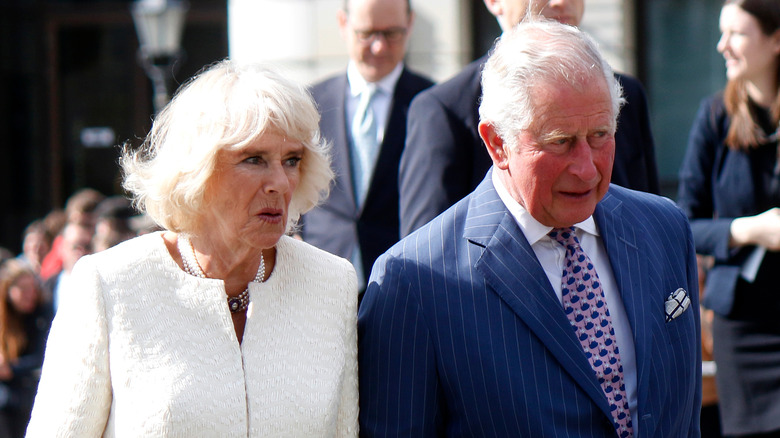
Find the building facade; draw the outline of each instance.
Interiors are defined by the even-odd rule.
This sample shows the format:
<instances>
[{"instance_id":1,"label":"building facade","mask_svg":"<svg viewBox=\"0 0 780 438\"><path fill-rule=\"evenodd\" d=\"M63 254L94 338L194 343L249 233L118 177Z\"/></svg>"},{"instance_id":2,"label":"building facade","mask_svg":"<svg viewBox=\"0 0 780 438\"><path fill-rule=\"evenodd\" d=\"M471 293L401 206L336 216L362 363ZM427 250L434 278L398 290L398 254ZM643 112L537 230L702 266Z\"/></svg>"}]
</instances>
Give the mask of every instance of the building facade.
<instances>
[{"instance_id":1,"label":"building facade","mask_svg":"<svg viewBox=\"0 0 780 438\"><path fill-rule=\"evenodd\" d=\"M117 144L138 145L149 128L153 112L151 84L137 60L137 41L127 0L3 0L0 4L0 78L2 82L0 117L4 135L0 139L0 245L19 252L22 229L28 222L64 205L67 196L78 188L89 186L108 194L120 194ZM700 99L722 87L725 81L723 60L715 50L721 0L587 0L583 28L594 36L614 68L640 78L648 92L659 167L665 193L674 197L677 171L685 149L688 130ZM191 0L182 43L186 55L170 88L174 88L205 65L229 56L243 62L263 61L284 65L299 81L309 83L343 69L348 59L337 27L336 12L344 0ZM487 52L501 30L481 0L412 0L416 15L407 63L437 80L447 79L465 64Z\"/></svg>"}]
</instances>

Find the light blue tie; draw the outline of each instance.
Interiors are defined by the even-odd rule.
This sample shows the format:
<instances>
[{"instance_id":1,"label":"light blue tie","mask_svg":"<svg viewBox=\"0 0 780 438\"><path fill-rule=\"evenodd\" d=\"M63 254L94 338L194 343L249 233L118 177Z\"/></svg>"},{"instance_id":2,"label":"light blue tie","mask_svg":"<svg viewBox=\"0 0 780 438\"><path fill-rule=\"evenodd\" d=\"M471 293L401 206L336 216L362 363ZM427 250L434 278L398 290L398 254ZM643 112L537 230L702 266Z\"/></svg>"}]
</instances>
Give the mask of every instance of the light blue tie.
<instances>
[{"instance_id":1,"label":"light blue tie","mask_svg":"<svg viewBox=\"0 0 780 438\"><path fill-rule=\"evenodd\" d=\"M364 202L373 171L378 151L378 124L372 106L372 102L378 91L377 86L369 85L362 92L352 123L351 131L353 143L352 154L353 179L356 203L360 207Z\"/></svg>"}]
</instances>

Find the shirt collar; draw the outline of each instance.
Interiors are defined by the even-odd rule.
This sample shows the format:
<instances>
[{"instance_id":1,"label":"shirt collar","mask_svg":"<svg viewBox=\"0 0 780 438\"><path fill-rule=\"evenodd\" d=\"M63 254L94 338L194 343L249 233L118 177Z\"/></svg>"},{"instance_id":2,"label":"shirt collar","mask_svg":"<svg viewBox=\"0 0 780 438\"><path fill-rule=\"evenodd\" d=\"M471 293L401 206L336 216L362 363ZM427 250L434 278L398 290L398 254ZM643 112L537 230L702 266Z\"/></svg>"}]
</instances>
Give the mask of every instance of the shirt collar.
<instances>
[{"instance_id":1,"label":"shirt collar","mask_svg":"<svg viewBox=\"0 0 780 438\"><path fill-rule=\"evenodd\" d=\"M350 89L349 90L349 94L354 97L358 96L368 87L370 83L366 81L358 71L354 62L350 61L347 68L347 76ZM404 67L403 63L398 63L394 69L386 76L378 81L371 83L386 95L390 96L392 95L396 84L402 73Z\"/></svg>"},{"instance_id":2,"label":"shirt collar","mask_svg":"<svg viewBox=\"0 0 780 438\"><path fill-rule=\"evenodd\" d=\"M523 232L530 245L533 245L541 239L546 237L553 227L544 225L539 222L518 202L511 196L494 168L491 172L492 182L500 198L514 218ZM573 226L587 233L595 236L599 236L598 230L592 215L583 221Z\"/></svg>"}]
</instances>

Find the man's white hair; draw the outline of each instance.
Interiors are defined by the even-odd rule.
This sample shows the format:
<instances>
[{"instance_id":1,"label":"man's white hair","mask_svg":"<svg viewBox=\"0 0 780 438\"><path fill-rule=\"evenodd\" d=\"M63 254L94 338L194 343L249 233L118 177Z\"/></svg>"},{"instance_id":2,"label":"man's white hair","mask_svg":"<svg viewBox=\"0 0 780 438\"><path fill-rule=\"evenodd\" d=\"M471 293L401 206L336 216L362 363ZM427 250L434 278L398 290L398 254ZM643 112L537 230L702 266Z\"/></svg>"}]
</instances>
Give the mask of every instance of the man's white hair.
<instances>
[{"instance_id":1,"label":"man's white hair","mask_svg":"<svg viewBox=\"0 0 780 438\"><path fill-rule=\"evenodd\" d=\"M504 34L496 44L482 72L482 100L479 108L480 120L492 124L501 138L511 147L515 146L516 138L520 131L530 127L535 115L533 97L533 91L538 88L564 83L579 90L591 86L593 80L604 79L610 92L613 112L613 126L616 126L618 113L625 100L622 96L622 88L609 65L601 55L594 40L576 27L541 18L529 17Z\"/></svg>"}]
</instances>

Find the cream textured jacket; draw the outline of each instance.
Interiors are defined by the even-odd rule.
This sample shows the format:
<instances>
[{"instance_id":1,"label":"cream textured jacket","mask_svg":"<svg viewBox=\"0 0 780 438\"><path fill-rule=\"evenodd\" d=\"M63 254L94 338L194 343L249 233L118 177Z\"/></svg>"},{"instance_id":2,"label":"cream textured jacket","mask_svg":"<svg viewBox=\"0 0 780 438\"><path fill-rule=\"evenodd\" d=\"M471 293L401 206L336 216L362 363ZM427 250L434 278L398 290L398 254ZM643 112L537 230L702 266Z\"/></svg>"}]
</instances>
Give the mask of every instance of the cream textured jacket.
<instances>
[{"instance_id":1,"label":"cream textured jacket","mask_svg":"<svg viewBox=\"0 0 780 438\"><path fill-rule=\"evenodd\" d=\"M237 341L221 280L200 279L183 272L171 257L159 232L130 240L104 252L82 258L74 270L74 284L79 286L63 296L49 337L41 381L27 437L338 437L357 436L358 395L356 337L357 289L355 272L350 263L290 237L282 237L277 245L276 265L270 277L263 284L249 283L250 302L242 344Z\"/></svg>"}]
</instances>

